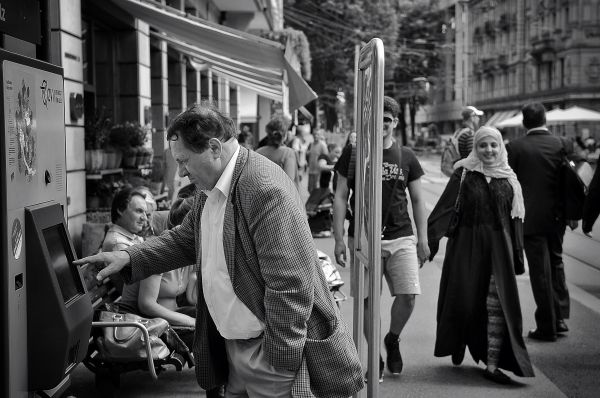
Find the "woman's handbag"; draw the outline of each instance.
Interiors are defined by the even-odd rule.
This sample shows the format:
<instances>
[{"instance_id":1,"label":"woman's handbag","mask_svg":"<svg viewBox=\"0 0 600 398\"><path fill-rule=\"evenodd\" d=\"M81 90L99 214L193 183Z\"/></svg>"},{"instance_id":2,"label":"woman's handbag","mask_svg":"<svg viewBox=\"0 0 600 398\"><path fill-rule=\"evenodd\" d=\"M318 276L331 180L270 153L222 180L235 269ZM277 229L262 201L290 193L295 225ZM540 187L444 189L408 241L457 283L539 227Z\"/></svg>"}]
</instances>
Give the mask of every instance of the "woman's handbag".
<instances>
[{"instance_id":1,"label":"woman's handbag","mask_svg":"<svg viewBox=\"0 0 600 398\"><path fill-rule=\"evenodd\" d=\"M103 333L98 339L98 350L101 356L107 360L124 362L147 359L146 341L142 329L133 325L129 326L121 326L115 325L103 327ZM151 352L153 360L166 358L170 353L169 349L160 337L169 327L168 323L165 319L159 318L147 319L134 314L124 313L118 313L107 311L100 311L99 322L126 322L139 324L144 326L148 332Z\"/></svg>"},{"instance_id":2,"label":"woman's handbag","mask_svg":"<svg viewBox=\"0 0 600 398\"><path fill-rule=\"evenodd\" d=\"M452 237L455 235L459 225L460 219L460 198L462 187L463 181L466 175L466 169L463 169L457 196L449 222L446 234L447 237Z\"/></svg>"}]
</instances>

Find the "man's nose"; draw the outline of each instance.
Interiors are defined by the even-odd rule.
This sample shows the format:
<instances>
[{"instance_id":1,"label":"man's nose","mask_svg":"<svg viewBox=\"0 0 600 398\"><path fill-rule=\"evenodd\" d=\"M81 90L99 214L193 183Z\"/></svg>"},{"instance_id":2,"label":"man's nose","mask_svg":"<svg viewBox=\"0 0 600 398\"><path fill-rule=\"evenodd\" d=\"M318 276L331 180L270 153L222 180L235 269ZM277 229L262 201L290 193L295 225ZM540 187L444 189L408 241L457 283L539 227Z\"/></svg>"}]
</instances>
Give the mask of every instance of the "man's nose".
<instances>
[{"instance_id":1,"label":"man's nose","mask_svg":"<svg viewBox=\"0 0 600 398\"><path fill-rule=\"evenodd\" d=\"M185 177L187 174L187 169L185 167L179 166L178 171L179 171L178 173L179 177Z\"/></svg>"}]
</instances>

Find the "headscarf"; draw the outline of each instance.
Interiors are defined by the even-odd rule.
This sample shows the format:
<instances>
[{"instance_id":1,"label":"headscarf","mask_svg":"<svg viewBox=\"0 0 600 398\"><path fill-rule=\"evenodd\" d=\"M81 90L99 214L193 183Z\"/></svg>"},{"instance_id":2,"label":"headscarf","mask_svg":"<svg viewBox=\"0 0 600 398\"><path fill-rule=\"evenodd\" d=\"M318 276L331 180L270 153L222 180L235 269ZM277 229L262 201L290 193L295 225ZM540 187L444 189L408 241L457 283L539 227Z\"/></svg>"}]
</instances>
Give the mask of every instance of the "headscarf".
<instances>
[{"instance_id":1,"label":"headscarf","mask_svg":"<svg viewBox=\"0 0 600 398\"><path fill-rule=\"evenodd\" d=\"M525 209L521 186L514 172L508 163L508 157L501 133L497 129L487 126L483 126L476 131L473 140L473 147L469 155L465 158L455 163L454 170L463 167L467 170L480 172L487 177L496 178L506 178L513 188L513 195L511 215L512 218L519 218L523 220L525 215ZM488 165L484 164L479 158L477 154L477 148L479 141L487 137L493 137L499 146L499 152L496 160L494 164Z\"/></svg>"}]
</instances>

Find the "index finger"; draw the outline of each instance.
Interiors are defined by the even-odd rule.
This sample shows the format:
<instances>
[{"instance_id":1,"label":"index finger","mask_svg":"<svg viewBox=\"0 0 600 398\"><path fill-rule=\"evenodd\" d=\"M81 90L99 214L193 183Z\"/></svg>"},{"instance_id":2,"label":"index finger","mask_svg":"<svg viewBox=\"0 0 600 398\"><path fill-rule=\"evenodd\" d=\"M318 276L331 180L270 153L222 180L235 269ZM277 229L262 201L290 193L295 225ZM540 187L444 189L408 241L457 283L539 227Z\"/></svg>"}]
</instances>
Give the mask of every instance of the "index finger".
<instances>
[{"instance_id":1,"label":"index finger","mask_svg":"<svg viewBox=\"0 0 600 398\"><path fill-rule=\"evenodd\" d=\"M84 257L80 259L76 260L73 261L73 264L78 265L82 265L90 263L90 264L99 263L104 263L104 261L101 255L99 254L95 254L95 255Z\"/></svg>"}]
</instances>

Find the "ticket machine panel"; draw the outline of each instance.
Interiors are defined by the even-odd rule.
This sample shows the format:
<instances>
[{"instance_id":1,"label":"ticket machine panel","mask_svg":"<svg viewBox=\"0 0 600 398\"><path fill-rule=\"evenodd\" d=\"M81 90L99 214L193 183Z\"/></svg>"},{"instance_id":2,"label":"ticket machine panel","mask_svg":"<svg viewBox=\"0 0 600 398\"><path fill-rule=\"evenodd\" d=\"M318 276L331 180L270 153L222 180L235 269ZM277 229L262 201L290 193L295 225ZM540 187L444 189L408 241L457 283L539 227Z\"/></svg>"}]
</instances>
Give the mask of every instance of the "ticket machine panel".
<instances>
[{"instance_id":1,"label":"ticket machine panel","mask_svg":"<svg viewBox=\"0 0 600 398\"><path fill-rule=\"evenodd\" d=\"M0 78L3 86L0 92L2 103L0 114L0 155L0 181L1 195L0 202L1 232L0 247L2 256L1 269L0 308L2 319L0 350L3 368L0 396L20 397L28 396L27 331L27 305L28 275L26 267L28 254L27 247L28 238L25 226L25 208L47 202L58 203L66 220L66 167L64 113L64 96L62 68L47 63L0 50Z\"/></svg>"}]
</instances>

